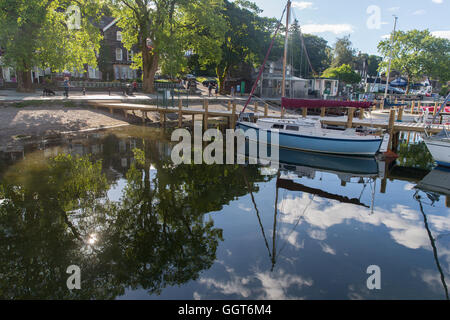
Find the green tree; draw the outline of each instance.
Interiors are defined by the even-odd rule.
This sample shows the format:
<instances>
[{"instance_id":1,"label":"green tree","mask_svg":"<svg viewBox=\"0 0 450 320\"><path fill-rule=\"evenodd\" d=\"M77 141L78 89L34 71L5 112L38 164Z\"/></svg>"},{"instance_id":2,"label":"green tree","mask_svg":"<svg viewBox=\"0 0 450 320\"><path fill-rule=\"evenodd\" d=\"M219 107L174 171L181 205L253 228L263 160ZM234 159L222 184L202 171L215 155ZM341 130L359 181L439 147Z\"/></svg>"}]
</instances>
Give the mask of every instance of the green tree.
<instances>
[{"instance_id":1,"label":"green tree","mask_svg":"<svg viewBox=\"0 0 450 320\"><path fill-rule=\"evenodd\" d=\"M376 77L378 74L381 63L383 59L382 58L382 57L375 55L369 55L368 58L368 75L374 77Z\"/></svg>"},{"instance_id":2,"label":"green tree","mask_svg":"<svg viewBox=\"0 0 450 320\"><path fill-rule=\"evenodd\" d=\"M323 78L328 78L337 79L347 84L356 84L360 82L361 80L361 76L353 70L351 66L347 64L344 64L339 67L331 67L324 71L322 75Z\"/></svg>"},{"instance_id":3,"label":"green tree","mask_svg":"<svg viewBox=\"0 0 450 320\"><path fill-rule=\"evenodd\" d=\"M143 71L143 91L148 92L154 92L154 77L159 68L173 75L182 70L186 66L187 60L185 53L189 50L197 53L202 64L214 62L220 59L221 52L220 48L225 30L223 20L221 16L222 0L144 0L140 1L122 0L111 0L115 17L120 18L118 24L123 30L122 34L125 47L130 50L134 45L138 45L140 52L134 56L135 67L141 67Z\"/></svg>"},{"instance_id":4,"label":"green tree","mask_svg":"<svg viewBox=\"0 0 450 320\"><path fill-rule=\"evenodd\" d=\"M97 65L96 55L98 51L101 38L100 31L94 24L100 16L100 0L80 0L76 2L81 12L80 29L72 29L68 27L68 17L65 12L69 6L75 4L73 1L63 0L0 0L0 43L5 51L3 57L5 65L15 68L18 78L18 91L32 91L32 85L30 72L35 67L50 68L54 71L60 72L66 70L84 70L85 65L88 64L94 67Z\"/></svg>"},{"instance_id":5,"label":"green tree","mask_svg":"<svg viewBox=\"0 0 450 320\"><path fill-rule=\"evenodd\" d=\"M344 64L352 65L354 61L356 50L352 48L352 43L350 40L350 36L345 36L341 38L338 38L333 51L333 57L331 67L339 67Z\"/></svg>"},{"instance_id":6,"label":"green tree","mask_svg":"<svg viewBox=\"0 0 450 320\"><path fill-rule=\"evenodd\" d=\"M222 13L226 22L226 31L221 48L222 54L220 62L216 66L216 74L219 80L219 86L221 94L225 94L224 81L229 71L243 62L254 66L261 64L269 45L270 38L270 34L276 22L272 19L262 18L257 14L261 11L253 3L246 1L241 1L233 2L226 0L224 2L224 8Z\"/></svg>"},{"instance_id":7,"label":"green tree","mask_svg":"<svg viewBox=\"0 0 450 320\"><path fill-rule=\"evenodd\" d=\"M450 80L450 67L448 61L450 61L450 40L435 37L427 30L412 30L407 32L401 31L396 32L393 41L393 47L390 39L382 41L378 44L378 51L388 57L392 48L392 69L401 72L408 80L407 92L409 92L410 82L421 80L422 76L429 76L439 80L444 83ZM388 62L384 62L380 65L386 69Z\"/></svg>"}]
</instances>

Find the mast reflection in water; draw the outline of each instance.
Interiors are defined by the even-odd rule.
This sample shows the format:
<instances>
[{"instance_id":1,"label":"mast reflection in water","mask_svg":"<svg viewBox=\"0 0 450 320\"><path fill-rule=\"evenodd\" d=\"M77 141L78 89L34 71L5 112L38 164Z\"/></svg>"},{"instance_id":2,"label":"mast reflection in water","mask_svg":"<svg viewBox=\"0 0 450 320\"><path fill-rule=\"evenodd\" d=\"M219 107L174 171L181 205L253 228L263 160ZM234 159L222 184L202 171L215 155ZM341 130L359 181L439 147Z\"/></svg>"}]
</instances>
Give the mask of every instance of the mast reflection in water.
<instances>
[{"instance_id":1,"label":"mast reflection in water","mask_svg":"<svg viewBox=\"0 0 450 320\"><path fill-rule=\"evenodd\" d=\"M45 141L1 154L0 174L0 293L2 298L17 299L265 299L446 299L450 257L448 191L423 189L420 182L431 183L425 178L430 172L428 166L383 163L373 159L359 159L317 155L281 150L279 172L257 165L187 165L173 166L170 160L171 146L159 130L130 127L53 142ZM382 274L382 290L371 291L366 288L367 266L380 265ZM68 291L66 268L74 264L80 266L82 274L81 290Z\"/></svg>"}]
</instances>

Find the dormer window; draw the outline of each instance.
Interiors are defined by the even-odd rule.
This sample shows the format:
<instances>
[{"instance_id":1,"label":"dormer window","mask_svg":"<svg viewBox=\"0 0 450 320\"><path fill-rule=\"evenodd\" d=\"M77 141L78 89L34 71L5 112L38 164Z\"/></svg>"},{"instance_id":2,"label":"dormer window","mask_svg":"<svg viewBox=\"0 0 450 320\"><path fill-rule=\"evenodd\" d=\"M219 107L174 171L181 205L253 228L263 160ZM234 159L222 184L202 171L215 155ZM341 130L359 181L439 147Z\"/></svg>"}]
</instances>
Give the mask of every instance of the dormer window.
<instances>
[{"instance_id":1,"label":"dormer window","mask_svg":"<svg viewBox=\"0 0 450 320\"><path fill-rule=\"evenodd\" d=\"M122 54L122 49L120 48L116 48L116 60L118 61L122 61L123 57Z\"/></svg>"},{"instance_id":2,"label":"dormer window","mask_svg":"<svg viewBox=\"0 0 450 320\"><path fill-rule=\"evenodd\" d=\"M122 35L121 31L117 31L116 37L117 39L117 41L122 41Z\"/></svg>"}]
</instances>

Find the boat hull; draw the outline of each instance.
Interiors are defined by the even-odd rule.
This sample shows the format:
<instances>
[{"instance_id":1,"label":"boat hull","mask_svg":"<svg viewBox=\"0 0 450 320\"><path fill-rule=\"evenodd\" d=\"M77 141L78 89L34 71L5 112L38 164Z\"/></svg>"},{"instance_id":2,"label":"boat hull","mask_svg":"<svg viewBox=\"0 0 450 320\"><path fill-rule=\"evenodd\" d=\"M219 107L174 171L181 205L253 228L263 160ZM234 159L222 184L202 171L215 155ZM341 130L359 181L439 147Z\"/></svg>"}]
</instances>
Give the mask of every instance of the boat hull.
<instances>
[{"instance_id":1,"label":"boat hull","mask_svg":"<svg viewBox=\"0 0 450 320\"><path fill-rule=\"evenodd\" d=\"M381 147L382 139L359 140L345 139L327 138L279 132L279 147L289 149L320 153L342 155L365 156L375 156ZM242 123L238 123L237 128L242 129L244 132L251 129L257 131L258 136L260 131L267 133L267 140L268 144L271 144L271 136L269 131L253 126Z\"/></svg>"},{"instance_id":2,"label":"boat hull","mask_svg":"<svg viewBox=\"0 0 450 320\"><path fill-rule=\"evenodd\" d=\"M450 167L450 144L449 142L430 139L425 139L425 142L428 148L428 149L432 155L434 160L441 166Z\"/></svg>"}]
</instances>

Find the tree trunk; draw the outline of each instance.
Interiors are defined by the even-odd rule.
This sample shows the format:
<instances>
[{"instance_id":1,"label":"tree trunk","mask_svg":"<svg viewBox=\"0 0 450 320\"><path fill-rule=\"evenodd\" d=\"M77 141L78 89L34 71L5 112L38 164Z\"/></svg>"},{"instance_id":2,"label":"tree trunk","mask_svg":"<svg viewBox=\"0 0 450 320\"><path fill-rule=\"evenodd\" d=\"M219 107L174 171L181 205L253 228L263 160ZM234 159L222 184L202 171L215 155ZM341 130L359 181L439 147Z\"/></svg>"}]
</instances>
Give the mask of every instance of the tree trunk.
<instances>
[{"instance_id":1,"label":"tree trunk","mask_svg":"<svg viewBox=\"0 0 450 320\"><path fill-rule=\"evenodd\" d=\"M158 56L155 52L150 52L145 42L142 55L143 57L143 92L148 93L154 93L154 78L158 68Z\"/></svg>"},{"instance_id":2,"label":"tree trunk","mask_svg":"<svg viewBox=\"0 0 450 320\"><path fill-rule=\"evenodd\" d=\"M406 94L409 94L410 88L410 76L408 76L407 79L407 81Z\"/></svg>"},{"instance_id":3,"label":"tree trunk","mask_svg":"<svg viewBox=\"0 0 450 320\"><path fill-rule=\"evenodd\" d=\"M220 67L217 67L216 70L216 74L219 80L219 93L222 95L226 95L225 86L225 82L226 76L228 72L229 68L227 67L223 68L223 70L220 69Z\"/></svg>"},{"instance_id":4,"label":"tree trunk","mask_svg":"<svg viewBox=\"0 0 450 320\"><path fill-rule=\"evenodd\" d=\"M25 71L17 71L17 80L18 84L17 91L20 92L34 92L34 90L31 78L31 73L30 69Z\"/></svg>"}]
</instances>

